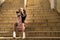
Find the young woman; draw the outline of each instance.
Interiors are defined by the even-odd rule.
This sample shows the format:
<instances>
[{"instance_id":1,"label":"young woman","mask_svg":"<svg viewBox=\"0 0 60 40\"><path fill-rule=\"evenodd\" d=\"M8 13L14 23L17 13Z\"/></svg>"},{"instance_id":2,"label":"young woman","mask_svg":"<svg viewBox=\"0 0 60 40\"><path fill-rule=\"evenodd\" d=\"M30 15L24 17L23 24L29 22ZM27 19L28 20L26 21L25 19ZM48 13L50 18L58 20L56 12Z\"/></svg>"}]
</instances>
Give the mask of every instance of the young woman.
<instances>
[{"instance_id":1,"label":"young woman","mask_svg":"<svg viewBox=\"0 0 60 40\"><path fill-rule=\"evenodd\" d=\"M19 26L18 24L18 26L23 28L22 31L26 30L25 29L25 25L24 27L25 23L26 15L26 11L22 8L20 8L19 11L15 12L17 13L18 23L19 24L23 24Z\"/></svg>"},{"instance_id":2,"label":"young woman","mask_svg":"<svg viewBox=\"0 0 60 40\"><path fill-rule=\"evenodd\" d=\"M21 8L16 12L18 21L15 25L15 31L17 27L18 31L23 32L23 38L25 38L25 31L24 33L25 29L25 21L27 14L26 16L26 12L25 9Z\"/></svg>"}]
</instances>

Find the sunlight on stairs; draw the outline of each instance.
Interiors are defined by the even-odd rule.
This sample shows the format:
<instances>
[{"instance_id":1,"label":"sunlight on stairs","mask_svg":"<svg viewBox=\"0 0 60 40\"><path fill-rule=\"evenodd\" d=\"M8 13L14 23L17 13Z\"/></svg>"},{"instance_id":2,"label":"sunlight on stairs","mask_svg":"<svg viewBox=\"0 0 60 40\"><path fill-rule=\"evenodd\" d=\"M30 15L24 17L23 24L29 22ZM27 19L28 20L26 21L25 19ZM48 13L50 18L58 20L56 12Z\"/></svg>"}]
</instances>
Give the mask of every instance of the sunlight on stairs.
<instances>
[{"instance_id":1,"label":"sunlight on stairs","mask_svg":"<svg viewBox=\"0 0 60 40\"><path fill-rule=\"evenodd\" d=\"M27 13L27 17L25 23L26 21L26 31L25 29L26 34L26 38L23 40L55 40L60 40L60 15L59 17L57 12L52 10L50 7L50 5L49 0L28 0L27 3L26 11ZM0 7L1 8L0 11L0 37L3 37L1 38L3 39L0 38L0 40L22 40L24 39L22 39L22 32L18 32L17 30L17 35L16 39L13 39L12 35L13 37L13 31L14 23L17 22L16 14L16 10L21 7L23 7L24 3L24 0L6 0L4 4ZM5 37L6 37L6 38L5 39Z\"/></svg>"}]
</instances>

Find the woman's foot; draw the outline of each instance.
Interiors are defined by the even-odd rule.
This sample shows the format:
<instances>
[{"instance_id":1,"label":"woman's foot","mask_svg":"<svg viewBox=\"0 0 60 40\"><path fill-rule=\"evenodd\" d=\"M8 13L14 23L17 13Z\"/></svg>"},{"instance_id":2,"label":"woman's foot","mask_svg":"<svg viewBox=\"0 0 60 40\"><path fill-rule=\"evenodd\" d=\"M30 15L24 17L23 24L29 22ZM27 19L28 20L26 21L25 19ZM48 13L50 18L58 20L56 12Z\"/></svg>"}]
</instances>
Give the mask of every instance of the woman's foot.
<instances>
[{"instance_id":1,"label":"woman's foot","mask_svg":"<svg viewBox=\"0 0 60 40\"><path fill-rule=\"evenodd\" d=\"M23 33L23 37L21 38L25 39L26 38L25 33L24 31Z\"/></svg>"},{"instance_id":2,"label":"woman's foot","mask_svg":"<svg viewBox=\"0 0 60 40\"><path fill-rule=\"evenodd\" d=\"M16 36L16 32L14 30L13 32L13 36L15 39Z\"/></svg>"}]
</instances>

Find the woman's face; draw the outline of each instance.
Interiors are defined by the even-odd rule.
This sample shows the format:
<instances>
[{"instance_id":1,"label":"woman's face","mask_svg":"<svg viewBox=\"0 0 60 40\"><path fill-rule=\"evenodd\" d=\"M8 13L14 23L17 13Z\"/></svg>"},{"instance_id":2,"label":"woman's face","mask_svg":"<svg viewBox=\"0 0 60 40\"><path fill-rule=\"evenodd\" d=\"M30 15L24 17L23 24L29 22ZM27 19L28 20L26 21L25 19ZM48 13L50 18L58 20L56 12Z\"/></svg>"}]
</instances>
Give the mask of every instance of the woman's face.
<instances>
[{"instance_id":1,"label":"woman's face","mask_svg":"<svg viewBox=\"0 0 60 40\"><path fill-rule=\"evenodd\" d=\"M20 8L21 11L23 11L23 8Z\"/></svg>"}]
</instances>

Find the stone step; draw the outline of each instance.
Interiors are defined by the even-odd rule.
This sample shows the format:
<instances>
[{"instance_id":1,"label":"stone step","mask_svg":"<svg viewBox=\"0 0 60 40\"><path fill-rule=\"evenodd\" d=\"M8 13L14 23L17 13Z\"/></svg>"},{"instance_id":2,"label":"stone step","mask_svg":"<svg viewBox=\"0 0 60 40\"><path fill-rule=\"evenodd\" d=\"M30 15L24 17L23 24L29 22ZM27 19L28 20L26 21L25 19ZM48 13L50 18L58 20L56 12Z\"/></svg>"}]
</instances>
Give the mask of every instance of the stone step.
<instances>
[{"instance_id":1,"label":"stone step","mask_svg":"<svg viewBox=\"0 0 60 40\"><path fill-rule=\"evenodd\" d=\"M0 33L0 37L12 37L13 35L13 34L9 32L10 33Z\"/></svg>"},{"instance_id":2,"label":"stone step","mask_svg":"<svg viewBox=\"0 0 60 40\"><path fill-rule=\"evenodd\" d=\"M41 30L45 31L43 30L48 31L56 31L54 30L59 31L60 31L59 27L60 29L59 25L60 27L60 23L32 23L34 24L30 23L32 24L26 24L26 31L40 31L38 30L43 31Z\"/></svg>"},{"instance_id":3,"label":"stone step","mask_svg":"<svg viewBox=\"0 0 60 40\"><path fill-rule=\"evenodd\" d=\"M3 20L0 23L3 23L3 22L5 23L8 22L8 23L15 23L15 22L18 22L16 20ZM37 19L37 20L29 20L24 22L46 22L46 20L39 20ZM59 21L56 21L56 22L59 22ZM38 20L38 21L37 20ZM55 22L55 21L54 22Z\"/></svg>"},{"instance_id":4,"label":"stone step","mask_svg":"<svg viewBox=\"0 0 60 40\"><path fill-rule=\"evenodd\" d=\"M8 31L7 33L3 33L3 32L0 33L0 37L13 37L13 31ZM16 33L16 37L22 37L22 32L17 31ZM5 32L5 31L4 30L4 32Z\"/></svg>"},{"instance_id":5,"label":"stone step","mask_svg":"<svg viewBox=\"0 0 60 40\"><path fill-rule=\"evenodd\" d=\"M60 17L56 15L46 15L48 14L44 15L36 14L30 15L30 14L26 16L28 17ZM17 15L2 15L4 16L1 15L0 17L17 17Z\"/></svg>"},{"instance_id":6,"label":"stone step","mask_svg":"<svg viewBox=\"0 0 60 40\"><path fill-rule=\"evenodd\" d=\"M44 13L41 11L39 11L39 14L38 11L34 12L32 12L32 14L28 11L26 14L28 15L26 16L34 14L32 15L40 15L38 14L42 15L48 15L46 16L51 15L56 15L58 14L48 13L49 12ZM14 12L8 12L4 14L5 13L1 13L1 14L9 16L8 15L16 15L16 11ZM15 14L13 14L13 13L14 13Z\"/></svg>"},{"instance_id":7,"label":"stone step","mask_svg":"<svg viewBox=\"0 0 60 40\"><path fill-rule=\"evenodd\" d=\"M4 4L2 5L2 9L5 10L16 9L20 7L23 7L24 3L24 1L22 0L21 2L20 0L16 1L17 0L13 1L13 3L12 5L12 1L10 1L6 0Z\"/></svg>"},{"instance_id":8,"label":"stone step","mask_svg":"<svg viewBox=\"0 0 60 40\"><path fill-rule=\"evenodd\" d=\"M45 26L41 25L43 26L33 27L32 26L28 27L30 26L26 27L26 31L60 31L59 27L60 29L60 27L55 26L51 26L47 27L49 26Z\"/></svg>"},{"instance_id":9,"label":"stone step","mask_svg":"<svg viewBox=\"0 0 60 40\"><path fill-rule=\"evenodd\" d=\"M28 23L26 22L30 23L33 22L37 22L40 23L38 22L42 23L46 23L55 22L57 22L55 23L60 22L60 20L58 19L35 19L37 20L31 19L25 19L27 20L24 22ZM17 22L17 20L13 20L9 19L11 20L7 19L9 20L0 20L1 22L0 23L7 23L5 22L9 23L13 23Z\"/></svg>"},{"instance_id":10,"label":"stone step","mask_svg":"<svg viewBox=\"0 0 60 40\"><path fill-rule=\"evenodd\" d=\"M50 19L48 18L53 19L59 19L60 17L58 16L37 16L29 15L25 18L34 18L32 19L37 18L43 18L46 19L44 18ZM3 20L4 17L4 19L9 18L17 18L17 16L12 16L14 15L10 16L0 16Z\"/></svg>"},{"instance_id":11,"label":"stone step","mask_svg":"<svg viewBox=\"0 0 60 40\"><path fill-rule=\"evenodd\" d=\"M48 22L60 22L59 20L60 20L60 19L55 19L56 20L50 19L52 20L48 20Z\"/></svg>"},{"instance_id":12,"label":"stone step","mask_svg":"<svg viewBox=\"0 0 60 40\"><path fill-rule=\"evenodd\" d=\"M50 16L52 17L48 16L28 16L27 15L26 20L30 20L34 19L38 20L36 19L42 20L40 19L44 20L42 19L52 20L57 19L55 20L60 20L60 17L58 16ZM17 20L17 17L12 16L14 17L7 16L7 17L2 16L0 19L0 20L4 19L4 20L8 19L6 20L13 20L11 19L16 20Z\"/></svg>"},{"instance_id":13,"label":"stone step","mask_svg":"<svg viewBox=\"0 0 60 40\"><path fill-rule=\"evenodd\" d=\"M26 16L31 15L33 14L33 15L37 16L36 15L40 16L38 15L42 16L41 15L45 16L43 15L48 16L48 15L53 16L51 15L55 16L54 15L57 16L59 15L55 13L54 14L52 13L47 12L45 11L46 12L40 11L38 11L34 12L33 10L32 14L30 14L32 13L28 11L26 14L28 15ZM3 16L1 15L5 16L9 16L7 15L11 16L9 15L13 16L11 15L15 16L14 15L16 16L16 12L10 12L8 13L9 12L5 13L6 14L2 13L0 15ZM13 15L13 13L14 13L14 14Z\"/></svg>"},{"instance_id":14,"label":"stone step","mask_svg":"<svg viewBox=\"0 0 60 40\"><path fill-rule=\"evenodd\" d=\"M17 20L17 17L2 17L1 16L0 21L7 20Z\"/></svg>"},{"instance_id":15,"label":"stone step","mask_svg":"<svg viewBox=\"0 0 60 40\"><path fill-rule=\"evenodd\" d=\"M60 19L58 18L54 18L50 17L52 18L48 18L40 17L42 18L38 17L39 18L35 17L37 18L34 17L32 18L26 18L25 22L26 21L29 21L40 22L47 22L45 21L50 22L60 22ZM15 22L13 21L17 22L17 18L12 18L6 17L8 18L0 18L1 23L2 22L6 22L4 21L10 22L12 21ZM39 21L37 21L37 20L38 20Z\"/></svg>"},{"instance_id":16,"label":"stone step","mask_svg":"<svg viewBox=\"0 0 60 40\"><path fill-rule=\"evenodd\" d=\"M50 23L50 26L56 25L60 23L60 22L45 22L37 23L39 22L35 23L36 22L32 23L28 23L25 25L30 25L31 27L33 23L34 26L34 24L38 25L43 24L48 24L49 25ZM9 22L4 23L6 22L0 22L0 26L4 25L5 27L5 25L9 26L15 24L13 22L11 23L12 22L7 23Z\"/></svg>"},{"instance_id":17,"label":"stone step","mask_svg":"<svg viewBox=\"0 0 60 40\"><path fill-rule=\"evenodd\" d=\"M31 15L33 14L29 15L31 14L27 14L27 17L57 17L59 16L55 14L53 15L54 14L49 15L45 14L44 15L42 14L38 14L40 15L36 14ZM11 15L9 14L5 15L7 14L3 15L4 16L1 15L0 17L17 17L17 15Z\"/></svg>"},{"instance_id":18,"label":"stone step","mask_svg":"<svg viewBox=\"0 0 60 40\"><path fill-rule=\"evenodd\" d=\"M34 6L38 5L42 6L41 5L45 6L42 8L46 7L44 8L49 8L50 4L49 5L49 1L43 0L45 1L41 0L43 1L39 0L35 1L34 0L32 1L28 1L27 5L32 6L36 5ZM30 4L30 2L31 2L31 3ZM47 5L48 5L48 6L47 7Z\"/></svg>"},{"instance_id":19,"label":"stone step","mask_svg":"<svg viewBox=\"0 0 60 40\"><path fill-rule=\"evenodd\" d=\"M47 7L45 9L43 5L43 8L42 5L37 5L39 4L35 5L31 4L33 5L27 5L27 9L30 10L30 9L35 10L49 10L47 11L51 10L51 9ZM49 7L50 7L50 6L49 5Z\"/></svg>"},{"instance_id":20,"label":"stone step","mask_svg":"<svg viewBox=\"0 0 60 40\"><path fill-rule=\"evenodd\" d=\"M12 17L16 17L16 15L10 15L6 14L8 15L4 15L2 16L1 14L1 17L10 17L8 16Z\"/></svg>"},{"instance_id":21,"label":"stone step","mask_svg":"<svg viewBox=\"0 0 60 40\"><path fill-rule=\"evenodd\" d=\"M39 21L43 20L41 21L46 20L44 21L48 20L46 21L53 20L58 20L59 22L60 19L58 18L50 18L40 17L42 18L38 17L39 18L35 17L37 18L34 17L32 18L26 18L26 21L34 20L34 21L38 20Z\"/></svg>"},{"instance_id":22,"label":"stone step","mask_svg":"<svg viewBox=\"0 0 60 40\"><path fill-rule=\"evenodd\" d=\"M48 31L60 31L59 27L60 29L60 23L47 23L49 24L45 23L34 23L32 24L31 22L30 24L26 24L26 31L45 31L43 30ZM0 30L3 31L13 31L14 24L10 23L12 24L8 23L9 24L6 23L2 24L1 22L0 26Z\"/></svg>"},{"instance_id":23,"label":"stone step","mask_svg":"<svg viewBox=\"0 0 60 40\"><path fill-rule=\"evenodd\" d=\"M16 38L10 37L1 37L0 40L23 40L21 36L21 38L17 37Z\"/></svg>"},{"instance_id":24,"label":"stone step","mask_svg":"<svg viewBox=\"0 0 60 40\"><path fill-rule=\"evenodd\" d=\"M53 13L48 11L42 11L41 10L39 11L34 10L36 11L33 10L33 13L30 9L29 11L28 9L27 14L31 14L31 13L35 15L40 15L38 14L43 15L48 15L46 16L53 15L59 15L57 13ZM30 11L31 11L31 12L30 13Z\"/></svg>"},{"instance_id":25,"label":"stone step","mask_svg":"<svg viewBox=\"0 0 60 40\"><path fill-rule=\"evenodd\" d=\"M43 37L38 38L34 38L28 37L24 39L25 40L60 40L60 38L55 37L57 38L53 37L49 37L48 38L46 37L45 37L41 38ZM1 38L0 40L23 40L22 38L16 37L16 39L15 39L12 37L4 37L3 39Z\"/></svg>"},{"instance_id":26,"label":"stone step","mask_svg":"<svg viewBox=\"0 0 60 40\"><path fill-rule=\"evenodd\" d=\"M42 13L47 13L45 14L49 13L47 14L51 13L49 14L54 14L58 13L51 10L42 9L34 8L36 9L32 8L28 8L27 7L26 12L30 12L34 13L35 12L40 12L40 15ZM6 14L4 13L9 14L13 14L14 13L15 14L18 9L14 9L8 10L3 10L1 9L2 14ZM32 11L33 11L34 12L32 12ZM28 14L29 13L27 13L27 14ZM39 14L39 13L38 13L38 14Z\"/></svg>"},{"instance_id":27,"label":"stone step","mask_svg":"<svg viewBox=\"0 0 60 40\"><path fill-rule=\"evenodd\" d=\"M26 37L60 37L60 32L48 32L50 31L46 32L42 32L44 31L40 32L36 31L37 32L32 31L34 32L29 31L31 32L24 32L26 33Z\"/></svg>"},{"instance_id":28,"label":"stone step","mask_svg":"<svg viewBox=\"0 0 60 40\"><path fill-rule=\"evenodd\" d=\"M18 22L16 20L14 21L4 20L0 22L3 23L7 23L5 22L9 23L13 23Z\"/></svg>"},{"instance_id":29,"label":"stone step","mask_svg":"<svg viewBox=\"0 0 60 40\"><path fill-rule=\"evenodd\" d=\"M45 38L46 39L54 39L54 37L59 37L60 37L59 34L60 32L39 32L41 33L37 32L26 32L26 38L30 39L28 38L30 37L32 39L36 39L36 38L39 39ZM31 37L31 35L32 35L32 36ZM4 37L5 37L5 36L4 35ZM7 37L8 37L8 36L7 35ZM10 37L11 37L11 36L10 35ZM40 38L40 36L41 36L41 37ZM51 38L49 38L49 37L50 37ZM57 38L55 38L55 39L56 39ZM34 37L35 37L35 38L34 38Z\"/></svg>"},{"instance_id":30,"label":"stone step","mask_svg":"<svg viewBox=\"0 0 60 40\"><path fill-rule=\"evenodd\" d=\"M12 28L9 26L10 27L6 26L8 27L3 26L5 27L0 27L0 31L3 31L1 32L5 31L4 32L7 31L9 32L6 33L9 33L13 31L13 26Z\"/></svg>"},{"instance_id":31,"label":"stone step","mask_svg":"<svg viewBox=\"0 0 60 40\"><path fill-rule=\"evenodd\" d=\"M60 38L27 38L24 40L60 40Z\"/></svg>"},{"instance_id":32,"label":"stone step","mask_svg":"<svg viewBox=\"0 0 60 40\"><path fill-rule=\"evenodd\" d=\"M32 21L34 20L35 21L39 20L37 21L44 21L49 20L47 21L52 20L58 20L59 22L60 19L53 18L55 19L52 18L48 19L43 17L39 18L41 17L36 18L38 17L35 18L35 17L31 18L26 18L26 22L27 21L33 20ZM17 21L17 18L12 18L9 17L5 18L0 18L0 21Z\"/></svg>"}]
</instances>

